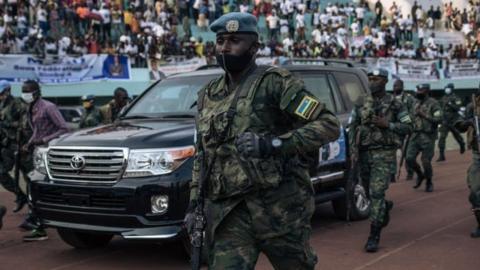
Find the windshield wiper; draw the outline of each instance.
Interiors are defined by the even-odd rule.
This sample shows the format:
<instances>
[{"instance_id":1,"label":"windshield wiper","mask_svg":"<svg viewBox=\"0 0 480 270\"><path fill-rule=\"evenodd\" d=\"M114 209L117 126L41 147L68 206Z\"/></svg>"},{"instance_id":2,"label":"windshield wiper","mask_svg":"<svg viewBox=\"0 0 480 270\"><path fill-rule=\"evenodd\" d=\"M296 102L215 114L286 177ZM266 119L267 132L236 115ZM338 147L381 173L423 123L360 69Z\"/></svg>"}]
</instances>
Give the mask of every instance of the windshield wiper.
<instances>
[{"instance_id":1,"label":"windshield wiper","mask_svg":"<svg viewBox=\"0 0 480 270\"><path fill-rule=\"evenodd\" d=\"M132 115L128 116L129 115L121 117L120 118L121 120L132 119L147 119L152 117L145 115Z\"/></svg>"},{"instance_id":2,"label":"windshield wiper","mask_svg":"<svg viewBox=\"0 0 480 270\"><path fill-rule=\"evenodd\" d=\"M186 113L181 113L177 114L171 113L173 114L164 114L160 116L163 118L195 118L195 113L190 113L192 114Z\"/></svg>"}]
</instances>

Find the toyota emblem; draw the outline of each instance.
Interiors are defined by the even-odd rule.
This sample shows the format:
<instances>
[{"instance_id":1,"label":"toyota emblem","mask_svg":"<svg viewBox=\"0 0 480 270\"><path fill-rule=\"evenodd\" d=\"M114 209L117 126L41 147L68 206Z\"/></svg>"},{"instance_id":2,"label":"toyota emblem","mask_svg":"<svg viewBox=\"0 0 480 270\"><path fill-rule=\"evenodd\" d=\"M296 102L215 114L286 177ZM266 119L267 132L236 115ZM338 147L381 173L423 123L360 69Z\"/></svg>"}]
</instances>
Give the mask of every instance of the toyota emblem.
<instances>
[{"instance_id":1,"label":"toyota emblem","mask_svg":"<svg viewBox=\"0 0 480 270\"><path fill-rule=\"evenodd\" d=\"M70 162L70 166L74 169L79 171L83 169L85 167L86 163L85 158L79 155L74 155L71 160Z\"/></svg>"}]
</instances>

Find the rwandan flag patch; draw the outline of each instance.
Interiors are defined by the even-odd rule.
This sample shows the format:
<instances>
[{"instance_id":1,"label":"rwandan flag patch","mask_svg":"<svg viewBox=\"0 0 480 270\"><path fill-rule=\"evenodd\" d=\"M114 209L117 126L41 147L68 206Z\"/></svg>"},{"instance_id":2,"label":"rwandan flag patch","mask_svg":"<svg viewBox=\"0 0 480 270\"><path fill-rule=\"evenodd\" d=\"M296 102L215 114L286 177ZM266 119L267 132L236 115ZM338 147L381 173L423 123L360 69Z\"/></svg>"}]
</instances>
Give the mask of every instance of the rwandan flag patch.
<instances>
[{"instance_id":1,"label":"rwandan flag patch","mask_svg":"<svg viewBox=\"0 0 480 270\"><path fill-rule=\"evenodd\" d=\"M296 109L295 114L303 118L308 120L316 108L318 106L319 102L313 98L309 97L310 96L305 96L302 100L299 105Z\"/></svg>"}]
</instances>

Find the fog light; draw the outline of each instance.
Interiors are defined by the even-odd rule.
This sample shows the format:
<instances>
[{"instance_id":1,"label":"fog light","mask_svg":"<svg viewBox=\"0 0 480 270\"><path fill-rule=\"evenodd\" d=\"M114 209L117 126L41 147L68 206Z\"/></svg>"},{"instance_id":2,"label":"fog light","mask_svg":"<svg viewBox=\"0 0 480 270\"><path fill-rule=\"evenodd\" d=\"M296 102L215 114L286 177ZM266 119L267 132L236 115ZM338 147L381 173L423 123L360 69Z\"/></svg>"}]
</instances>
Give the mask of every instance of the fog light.
<instances>
[{"instance_id":1,"label":"fog light","mask_svg":"<svg viewBox=\"0 0 480 270\"><path fill-rule=\"evenodd\" d=\"M156 195L151 197L151 212L154 214L163 214L167 211L168 207L168 196L166 195Z\"/></svg>"}]
</instances>

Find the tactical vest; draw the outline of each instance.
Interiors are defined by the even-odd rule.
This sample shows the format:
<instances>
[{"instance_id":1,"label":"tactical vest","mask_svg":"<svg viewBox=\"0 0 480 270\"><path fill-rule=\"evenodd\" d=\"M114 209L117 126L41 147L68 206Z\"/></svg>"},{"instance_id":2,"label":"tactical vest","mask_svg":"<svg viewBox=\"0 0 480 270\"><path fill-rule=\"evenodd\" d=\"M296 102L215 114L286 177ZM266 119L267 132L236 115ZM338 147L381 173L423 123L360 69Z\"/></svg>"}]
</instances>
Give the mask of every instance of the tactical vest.
<instances>
[{"instance_id":1,"label":"tactical vest","mask_svg":"<svg viewBox=\"0 0 480 270\"><path fill-rule=\"evenodd\" d=\"M277 68L259 66L237 90L222 98L212 97L208 91L217 86L221 79L216 79L199 92L198 105L199 114L198 119L198 132L203 140L203 145L208 157L212 157L215 150L216 156L208 182L207 195L211 200L216 200L226 198L245 193L253 189L277 187L282 179L283 165L281 156L274 156L264 159L251 158L247 160L243 160L238 153L235 146L236 136L246 131L271 130L271 123L264 122L258 114L258 108L253 109L252 105L259 86L265 75L274 72L279 72ZM238 100L232 110L231 105L234 101L236 92L238 92Z\"/></svg>"},{"instance_id":2,"label":"tactical vest","mask_svg":"<svg viewBox=\"0 0 480 270\"><path fill-rule=\"evenodd\" d=\"M362 125L360 131L360 149L378 149L382 148L391 149L397 148L401 146L401 139L399 135L387 128L388 129L379 128L372 123L373 116L378 116L382 115L386 117L389 122L396 118L396 113L398 112L398 108L395 104L396 101L393 96L388 95L386 101L377 104L371 96L366 97L364 105L360 108L360 116Z\"/></svg>"},{"instance_id":3,"label":"tactical vest","mask_svg":"<svg viewBox=\"0 0 480 270\"><path fill-rule=\"evenodd\" d=\"M438 125L430 122L430 121L419 116L415 116L414 121L414 132L423 133L427 133L425 134L436 136L437 130ZM431 112L434 100L430 97L429 97L422 103L417 103L415 107L422 111L428 115L431 115Z\"/></svg>"}]
</instances>

